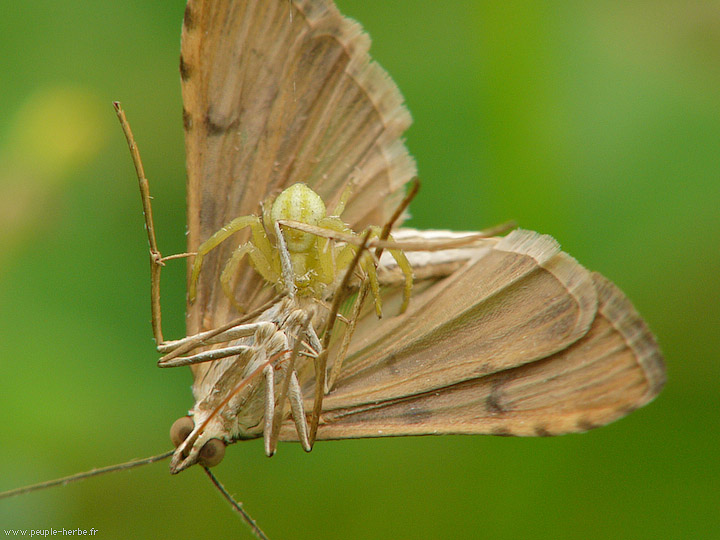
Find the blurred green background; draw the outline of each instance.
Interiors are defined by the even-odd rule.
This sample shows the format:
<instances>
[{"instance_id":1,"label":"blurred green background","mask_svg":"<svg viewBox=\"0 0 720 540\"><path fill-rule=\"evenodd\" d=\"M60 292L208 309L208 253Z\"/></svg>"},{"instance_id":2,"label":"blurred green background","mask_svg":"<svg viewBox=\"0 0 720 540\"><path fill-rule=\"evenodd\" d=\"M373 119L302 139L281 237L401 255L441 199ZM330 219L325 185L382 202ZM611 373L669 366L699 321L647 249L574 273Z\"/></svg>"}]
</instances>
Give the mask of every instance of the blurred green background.
<instances>
[{"instance_id":1,"label":"blurred green background","mask_svg":"<svg viewBox=\"0 0 720 540\"><path fill-rule=\"evenodd\" d=\"M232 446L216 472L272 538L392 538L595 539L720 538L719 382L720 370L720 3L703 1L443 2L340 0L341 11L360 21L373 38L373 55L398 82L415 120L406 140L417 160L424 187L412 207L414 226L474 230L514 218L524 227L553 234L581 263L608 276L626 292L658 337L668 363L668 385L657 401L620 422L586 434L547 439L433 437L321 443L307 456L298 445L283 445L274 459L265 459L259 440ZM46 0L3 2L0 26L0 406L4 415L0 437L0 491L167 450L169 424L191 406L189 370L157 370L149 320L149 277L146 241L134 171L110 102L121 99L136 134L151 181L160 246L164 254L184 251L185 181L178 61L183 2ZM98 538L167 538L250 537L198 469L171 478L164 463L0 502L0 528L99 528ZM184 264L178 263L164 273L165 336L183 336Z\"/></svg>"}]
</instances>

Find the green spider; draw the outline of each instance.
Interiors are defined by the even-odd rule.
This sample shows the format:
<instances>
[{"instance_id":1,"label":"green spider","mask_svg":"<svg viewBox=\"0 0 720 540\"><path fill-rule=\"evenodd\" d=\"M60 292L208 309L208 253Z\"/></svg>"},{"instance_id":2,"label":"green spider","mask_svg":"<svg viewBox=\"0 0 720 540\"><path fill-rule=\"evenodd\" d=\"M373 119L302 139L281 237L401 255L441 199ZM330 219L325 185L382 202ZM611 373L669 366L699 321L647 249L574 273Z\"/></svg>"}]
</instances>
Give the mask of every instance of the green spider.
<instances>
[{"instance_id":1,"label":"green spider","mask_svg":"<svg viewBox=\"0 0 720 540\"><path fill-rule=\"evenodd\" d=\"M190 281L189 295L191 303L195 299L197 282L204 256L233 234L250 226L251 239L237 248L223 269L220 280L225 295L240 309L233 295L231 283L243 258L249 256L251 265L267 282L273 284L281 292L322 299L327 297L328 287L333 286L349 267L358 249L356 245L348 243L337 245L332 235L350 235L357 238L361 237L340 219L349 191L345 193L332 216L328 216L325 204L320 196L304 183L296 183L282 191L267 207L262 216L250 215L235 218L200 245L195 258ZM381 317L381 300L375 260L368 250L360 259L359 266L367 277L374 300L377 315ZM404 253L396 249L389 249L405 278L404 297L401 312L407 307L413 282L412 269ZM298 222L314 230L317 234L300 230L286 222ZM380 238L381 227L369 227L370 238Z\"/></svg>"}]
</instances>

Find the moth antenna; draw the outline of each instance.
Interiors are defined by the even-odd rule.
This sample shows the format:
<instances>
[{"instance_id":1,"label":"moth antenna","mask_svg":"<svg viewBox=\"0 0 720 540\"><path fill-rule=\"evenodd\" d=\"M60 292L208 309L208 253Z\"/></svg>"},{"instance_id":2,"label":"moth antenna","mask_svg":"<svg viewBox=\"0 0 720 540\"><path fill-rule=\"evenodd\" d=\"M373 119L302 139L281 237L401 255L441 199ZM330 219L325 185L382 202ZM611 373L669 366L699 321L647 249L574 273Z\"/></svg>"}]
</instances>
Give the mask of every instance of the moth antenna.
<instances>
[{"instance_id":1,"label":"moth antenna","mask_svg":"<svg viewBox=\"0 0 720 540\"><path fill-rule=\"evenodd\" d=\"M313 409L311 419L309 439L311 448L314 442L317 431L322 404L325 392L327 359L327 353L333 328L340 306L346 295L349 285L350 280L368 243L369 237L372 231L369 228L363 235L358 249L350 265L344 275L343 279L334 296L325 330L323 334L323 345L321 353L315 360L316 383Z\"/></svg>"},{"instance_id":2,"label":"moth antenna","mask_svg":"<svg viewBox=\"0 0 720 540\"><path fill-rule=\"evenodd\" d=\"M138 147L128 121L120 103L115 101L113 105L125 135L137 176L140 190L146 229L149 244L151 269L151 305L153 334L157 345L164 343L161 325L160 280L160 272L164 263L157 245L153 218L149 185L141 159Z\"/></svg>"},{"instance_id":3,"label":"moth antenna","mask_svg":"<svg viewBox=\"0 0 720 540\"><path fill-rule=\"evenodd\" d=\"M503 234L517 228L519 226L515 220L510 220L505 222L489 228L482 230L474 234L490 237L499 235Z\"/></svg>"},{"instance_id":4,"label":"moth antenna","mask_svg":"<svg viewBox=\"0 0 720 540\"><path fill-rule=\"evenodd\" d=\"M280 228L279 222L275 222L275 226L276 240L278 244L278 249L280 256L283 280L287 294L291 299L295 296L297 288L295 284L290 256L284 237Z\"/></svg>"},{"instance_id":5,"label":"moth antenna","mask_svg":"<svg viewBox=\"0 0 720 540\"><path fill-rule=\"evenodd\" d=\"M166 459L173 455L173 450L165 453L150 457L109 466L88 471L45 482L19 488L0 493L0 499L16 496L53 487L60 485L64 485L91 477L122 470L127 470Z\"/></svg>"},{"instance_id":6,"label":"moth antenna","mask_svg":"<svg viewBox=\"0 0 720 540\"><path fill-rule=\"evenodd\" d=\"M514 222L508 222L484 231L469 233L465 236L450 239L414 241L397 241L383 240L379 237L371 239L366 243L366 247L387 249L403 251L439 251L468 246L480 240L486 239L499 231L503 232L514 228ZM309 233L317 236L351 244L359 247L362 242L362 236L331 230L301 222L287 219L283 219L276 222L284 227L288 227L300 231Z\"/></svg>"},{"instance_id":7,"label":"moth antenna","mask_svg":"<svg viewBox=\"0 0 720 540\"><path fill-rule=\"evenodd\" d=\"M329 345L331 332L338 314L341 303L343 302L349 288L349 282L369 241L369 237L372 231L368 229L361 238L358 249L345 274L336 294L334 295L333 302L330 309L329 316L323 336L323 350L326 350Z\"/></svg>"},{"instance_id":8,"label":"moth antenna","mask_svg":"<svg viewBox=\"0 0 720 540\"><path fill-rule=\"evenodd\" d=\"M213 484L222 495L228 502L232 508L237 512L250 528L254 535L261 540L269 540L268 536L260 529L256 522L242 506L242 503L236 501L212 472L208 467L202 466L203 469Z\"/></svg>"},{"instance_id":9,"label":"moth antenna","mask_svg":"<svg viewBox=\"0 0 720 540\"><path fill-rule=\"evenodd\" d=\"M332 390L345 358L363 305L369 291L369 286L364 282L358 292L357 298L353 306L353 310L344 335L340 350L333 363L330 374L324 389L326 394Z\"/></svg>"}]
</instances>

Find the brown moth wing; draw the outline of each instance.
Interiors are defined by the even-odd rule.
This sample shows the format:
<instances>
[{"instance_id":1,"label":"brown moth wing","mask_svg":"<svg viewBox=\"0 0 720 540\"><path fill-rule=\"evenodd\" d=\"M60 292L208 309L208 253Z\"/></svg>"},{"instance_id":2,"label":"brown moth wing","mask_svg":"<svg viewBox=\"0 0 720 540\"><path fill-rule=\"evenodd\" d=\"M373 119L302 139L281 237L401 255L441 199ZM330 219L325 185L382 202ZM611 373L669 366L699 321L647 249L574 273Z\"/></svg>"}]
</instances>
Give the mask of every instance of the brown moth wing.
<instances>
[{"instance_id":1,"label":"brown moth wing","mask_svg":"<svg viewBox=\"0 0 720 540\"><path fill-rule=\"evenodd\" d=\"M466 433L527 436L550 435L583 431L614 421L655 398L664 384L663 358L652 335L623 293L599 274L589 274L576 261L558 251L534 270L517 271L534 259L521 253L548 241L548 237L518 231L515 244L516 250L502 251L502 239L490 253L496 258L506 260L505 272L488 255L420 293L421 300L431 308L418 307L416 314L427 313L423 334L414 333L409 341L402 337L400 327L389 331L376 345L353 351L335 389L326 397L317 438L323 439L450 433ZM490 279L507 283L490 296L465 288L466 277L489 267ZM462 293L471 298L464 305L476 304L471 312L457 307L452 323L441 325L431 314L436 303L452 309L455 302L462 302ZM286 424L281 435L285 440L295 440L291 426ZM405 362L408 351L412 352L415 372ZM544 299L539 305L532 302L535 296ZM597 310L587 303L597 298ZM375 363L361 361L374 355ZM553 325L562 337L552 334ZM554 288L548 285L558 275ZM458 320L467 325L458 330ZM367 392L358 391L364 383ZM488 290L478 283L479 290Z\"/></svg>"},{"instance_id":2,"label":"brown moth wing","mask_svg":"<svg viewBox=\"0 0 720 540\"><path fill-rule=\"evenodd\" d=\"M192 0L187 4L182 35L181 71L188 174L188 251L193 251L212 234L237 216L260 213L260 205L268 196L296 182L305 182L333 208L350 179L356 186L342 217L356 230L370 224L382 225L406 182L415 175L415 165L399 137L412 121L395 84L367 55L370 40L357 23L343 17L329 0ZM247 231L225 242L205 259L196 302L188 307L187 334L219 326L237 316L219 287L219 275L234 248L249 237ZM250 311L269 298L262 279L246 264L237 273L235 295Z\"/></svg>"},{"instance_id":3,"label":"brown moth wing","mask_svg":"<svg viewBox=\"0 0 720 540\"><path fill-rule=\"evenodd\" d=\"M597 298L590 274L572 259L560 251L558 244L551 237L525 231L514 231L448 278L413 298L407 314L385 319L371 331L372 321L365 318L366 327L358 328L336 387L345 407L352 403L400 397L421 391L431 390L540 359L565 348L587 332L595 316ZM332 407L334 393L326 397Z\"/></svg>"}]
</instances>

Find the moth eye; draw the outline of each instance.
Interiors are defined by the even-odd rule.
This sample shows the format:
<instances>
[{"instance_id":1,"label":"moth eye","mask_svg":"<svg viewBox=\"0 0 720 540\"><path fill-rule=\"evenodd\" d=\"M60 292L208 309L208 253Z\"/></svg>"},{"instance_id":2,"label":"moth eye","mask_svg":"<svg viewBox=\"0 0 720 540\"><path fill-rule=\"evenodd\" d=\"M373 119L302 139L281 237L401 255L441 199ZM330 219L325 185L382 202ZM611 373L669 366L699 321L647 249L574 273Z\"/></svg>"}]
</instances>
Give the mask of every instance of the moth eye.
<instances>
[{"instance_id":1,"label":"moth eye","mask_svg":"<svg viewBox=\"0 0 720 540\"><path fill-rule=\"evenodd\" d=\"M214 438L209 440L201 449L199 455L199 462L206 467L213 467L219 464L224 457L225 451L225 444L219 439Z\"/></svg>"},{"instance_id":2,"label":"moth eye","mask_svg":"<svg viewBox=\"0 0 720 540\"><path fill-rule=\"evenodd\" d=\"M174 446L177 447L188 437L194 428L194 421L188 416L183 416L175 421L171 427L170 432L170 437Z\"/></svg>"}]
</instances>

